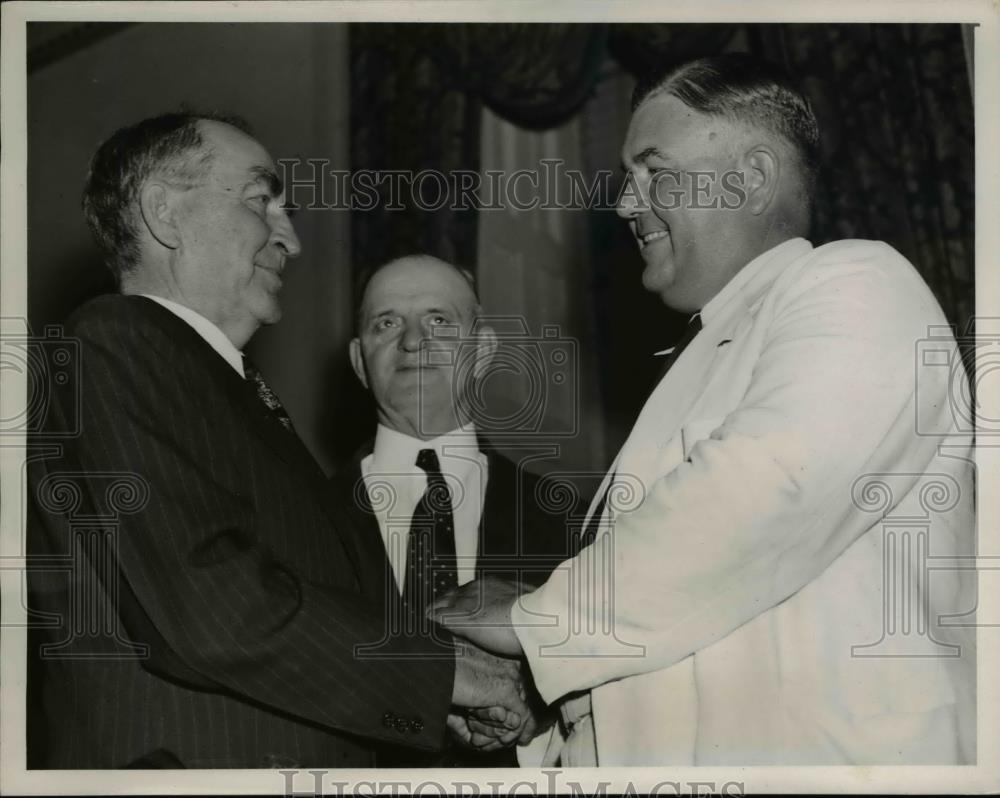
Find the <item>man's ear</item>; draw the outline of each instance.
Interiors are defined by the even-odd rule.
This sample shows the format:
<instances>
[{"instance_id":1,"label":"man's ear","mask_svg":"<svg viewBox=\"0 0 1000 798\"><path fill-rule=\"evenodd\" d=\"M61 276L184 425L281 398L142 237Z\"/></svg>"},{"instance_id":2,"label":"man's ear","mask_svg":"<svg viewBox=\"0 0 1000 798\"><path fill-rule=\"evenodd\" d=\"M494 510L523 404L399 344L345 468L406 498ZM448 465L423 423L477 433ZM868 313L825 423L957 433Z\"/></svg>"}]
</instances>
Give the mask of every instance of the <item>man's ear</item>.
<instances>
[{"instance_id":1,"label":"man's ear","mask_svg":"<svg viewBox=\"0 0 1000 798\"><path fill-rule=\"evenodd\" d=\"M476 359L473 371L473 376L478 380L486 373L498 347L498 340L495 332L492 327L485 325L477 329Z\"/></svg>"},{"instance_id":2,"label":"man's ear","mask_svg":"<svg viewBox=\"0 0 1000 798\"><path fill-rule=\"evenodd\" d=\"M777 150L766 144L757 144L744 155L747 171L747 181L745 185L747 209L755 215L761 215L772 203L777 191L781 170L781 159Z\"/></svg>"},{"instance_id":3,"label":"man's ear","mask_svg":"<svg viewBox=\"0 0 1000 798\"><path fill-rule=\"evenodd\" d=\"M361 349L361 344L359 338L355 337L349 342L349 355L352 367L359 380L367 390L369 387L364 365L364 362Z\"/></svg>"},{"instance_id":4,"label":"man's ear","mask_svg":"<svg viewBox=\"0 0 1000 798\"><path fill-rule=\"evenodd\" d=\"M175 193L165 184L156 180L148 180L140 190L139 203L142 219L146 228L157 241L168 249L177 249L180 245L180 232L178 228L175 204Z\"/></svg>"}]
</instances>

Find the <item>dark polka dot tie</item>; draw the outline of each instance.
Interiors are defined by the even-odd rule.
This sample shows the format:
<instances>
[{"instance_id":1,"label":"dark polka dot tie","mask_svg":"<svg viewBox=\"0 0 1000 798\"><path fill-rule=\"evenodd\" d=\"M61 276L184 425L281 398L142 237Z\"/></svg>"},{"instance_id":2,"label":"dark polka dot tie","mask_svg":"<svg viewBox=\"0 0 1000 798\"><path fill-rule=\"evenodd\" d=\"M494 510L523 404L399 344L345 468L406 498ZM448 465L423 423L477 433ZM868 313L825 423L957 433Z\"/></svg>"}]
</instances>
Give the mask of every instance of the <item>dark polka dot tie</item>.
<instances>
[{"instance_id":1,"label":"dark polka dot tie","mask_svg":"<svg viewBox=\"0 0 1000 798\"><path fill-rule=\"evenodd\" d=\"M418 454L416 465L427 473L427 486L413 513L408 541L406 573L403 594L407 609L421 619L428 606L435 600L457 586L457 571L454 522L451 492L441 472L438 457L433 449L423 449Z\"/></svg>"}]
</instances>

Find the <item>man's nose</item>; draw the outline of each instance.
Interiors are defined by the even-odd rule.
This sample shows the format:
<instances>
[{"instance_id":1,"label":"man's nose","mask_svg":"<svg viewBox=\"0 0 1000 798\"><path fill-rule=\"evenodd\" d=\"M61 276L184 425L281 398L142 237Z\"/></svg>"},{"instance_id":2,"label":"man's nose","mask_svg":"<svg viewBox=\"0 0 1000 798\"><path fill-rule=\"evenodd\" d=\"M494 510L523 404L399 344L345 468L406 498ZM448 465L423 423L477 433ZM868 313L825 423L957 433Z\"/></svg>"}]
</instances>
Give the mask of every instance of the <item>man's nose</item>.
<instances>
[{"instance_id":1,"label":"man's nose","mask_svg":"<svg viewBox=\"0 0 1000 798\"><path fill-rule=\"evenodd\" d=\"M301 251L301 243L286 212L282 210L273 218L271 226L272 232L271 238L272 242L282 249L289 258L297 257Z\"/></svg>"},{"instance_id":2,"label":"man's nose","mask_svg":"<svg viewBox=\"0 0 1000 798\"><path fill-rule=\"evenodd\" d=\"M425 333L420 324L408 323L404 323L403 329L399 339L399 345L402 350L409 352L418 352L425 337Z\"/></svg>"},{"instance_id":3,"label":"man's nose","mask_svg":"<svg viewBox=\"0 0 1000 798\"><path fill-rule=\"evenodd\" d=\"M643 208L645 200L641 192L641 187L638 181L633 175L629 174L626 177L616 205L616 214L624 220L631 220L637 217Z\"/></svg>"}]
</instances>

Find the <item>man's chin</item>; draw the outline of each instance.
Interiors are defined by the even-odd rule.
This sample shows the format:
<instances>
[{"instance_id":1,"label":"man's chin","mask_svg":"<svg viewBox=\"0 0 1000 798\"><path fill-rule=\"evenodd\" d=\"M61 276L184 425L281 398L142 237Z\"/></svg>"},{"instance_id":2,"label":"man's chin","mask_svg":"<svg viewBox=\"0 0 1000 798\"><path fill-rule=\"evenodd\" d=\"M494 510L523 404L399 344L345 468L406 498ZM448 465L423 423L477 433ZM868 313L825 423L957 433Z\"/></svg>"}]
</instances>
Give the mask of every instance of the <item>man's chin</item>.
<instances>
[{"instance_id":1,"label":"man's chin","mask_svg":"<svg viewBox=\"0 0 1000 798\"><path fill-rule=\"evenodd\" d=\"M641 279L644 289L655 294L661 295L670 288L673 282L673 270L672 265L657 262L659 263L647 264L642 273Z\"/></svg>"},{"instance_id":2,"label":"man's chin","mask_svg":"<svg viewBox=\"0 0 1000 798\"><path fill-rule=\"evenodd\" d=\"M259 302L255 316L262 325L269 325L277 323L281 320L283 315L281 306L276 295L268 295Z\"/></svg>"},{"instance_id":3,"label":"man's chin","mask_svg":"<svg viewBox=\"0 0 1000 798\"><path fill-rule=\"evenodd\" d=\"M418 383L419 376L411 374L409 379L396 382L391 392L388 404L420 430L422 437L435 437L450 431L458 425L452 410L454 399L449 385L443 383L427 384ZM396 372L399 377L401 372Z\"/></svg>"}]
</instances>

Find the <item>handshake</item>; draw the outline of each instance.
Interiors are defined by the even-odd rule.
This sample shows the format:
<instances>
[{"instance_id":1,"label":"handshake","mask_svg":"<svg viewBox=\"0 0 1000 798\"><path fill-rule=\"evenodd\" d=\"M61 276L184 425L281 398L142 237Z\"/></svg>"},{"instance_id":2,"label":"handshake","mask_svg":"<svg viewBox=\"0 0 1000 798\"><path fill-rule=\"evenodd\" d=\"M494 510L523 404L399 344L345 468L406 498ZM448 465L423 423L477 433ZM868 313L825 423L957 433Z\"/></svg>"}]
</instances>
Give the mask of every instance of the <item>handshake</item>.
<instances>
[{"instance_id":1,"label":"handshake","mask_svg":"<svg viewBox=\"0 0 1000 798\"><path fill-rule=\"evenodd\" d=\"M457 741L466 747L485 752L493 751L516 744L525 744L551 726L555 716L546 706L535 690L517 638L511 624L510 611L521 592L515 583L487 578L466 584L437 601L428 612L429 617L456 635L456 672L452 697L453 709L448 718L448 727Z\"/></svg>"}]
</instances>

